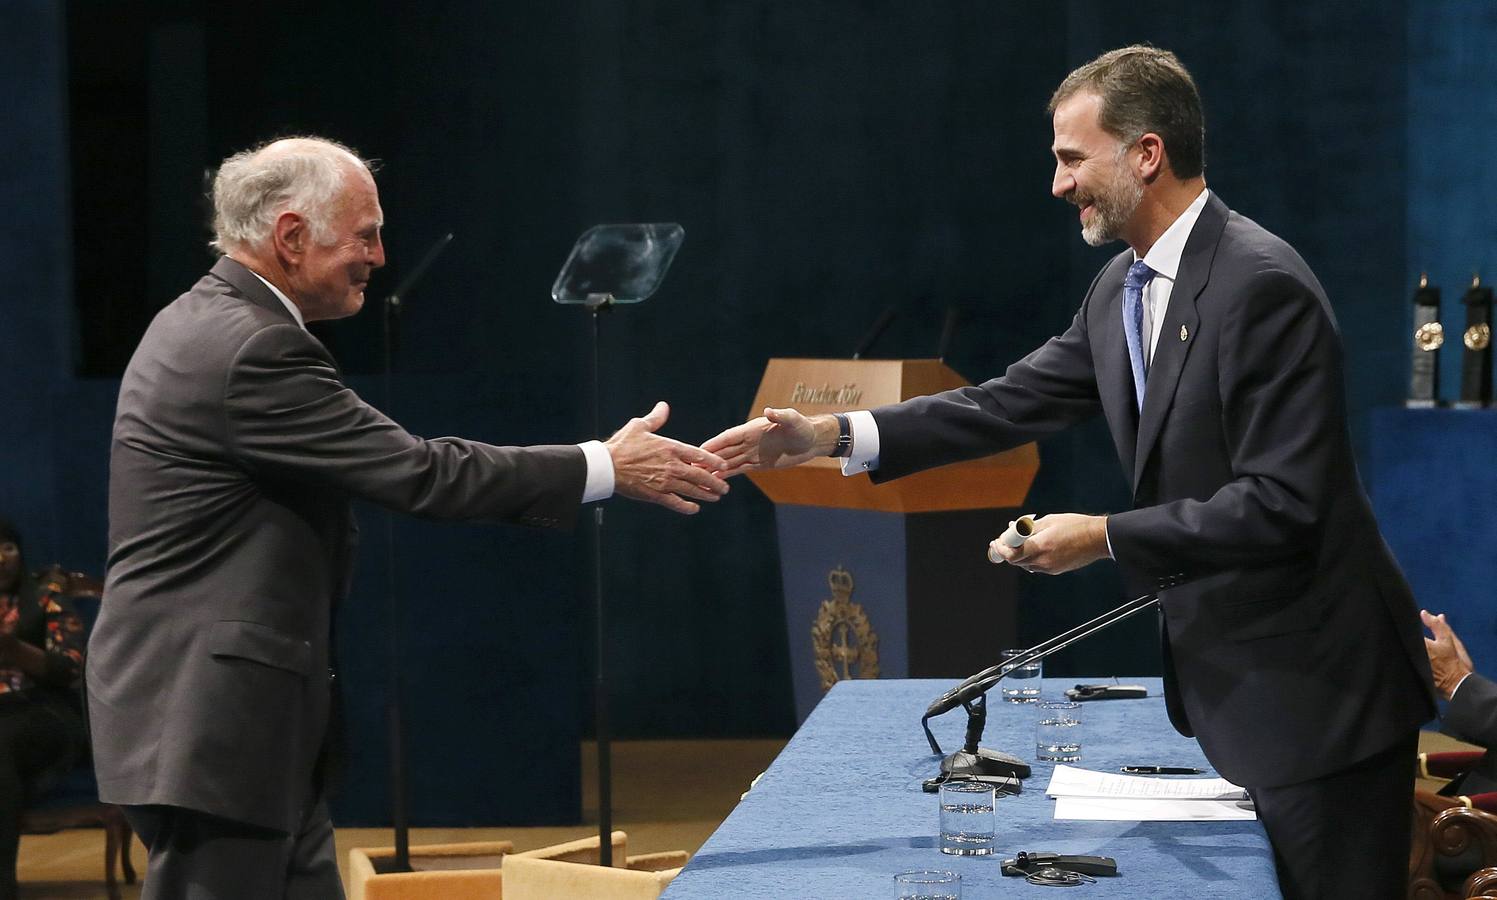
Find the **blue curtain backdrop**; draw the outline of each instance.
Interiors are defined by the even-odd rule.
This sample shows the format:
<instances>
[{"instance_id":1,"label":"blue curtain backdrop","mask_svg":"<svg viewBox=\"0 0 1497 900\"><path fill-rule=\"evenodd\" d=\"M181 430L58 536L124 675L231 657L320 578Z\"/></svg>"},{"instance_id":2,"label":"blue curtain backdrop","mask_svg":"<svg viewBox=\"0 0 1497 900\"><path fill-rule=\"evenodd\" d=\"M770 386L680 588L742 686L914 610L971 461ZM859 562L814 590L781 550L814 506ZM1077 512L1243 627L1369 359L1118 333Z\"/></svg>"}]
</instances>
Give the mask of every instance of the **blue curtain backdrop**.
<instances>
[{"instance_id":1,"label":"blue curtain backdrop","mask_svg":"<svg viewBox=\"0 0 1497 900\"><path fill-rule=\"evenodd\" d=\"M903 310L875 355L932 356L946 306L966 311L947 361L973 381L988 377L1067 324L1096 269L1116 248L1086 248L1068 206L1051 198L1047 97L1069 68L1110 47L1144 39L1175 50L1196 75L1207 105L1208 182L1228 203L1293 242L1322 278L1341 317L1357 446L1366 447L1368 411L1402 398L1412 278L1426 266L1453 289L1492 254L1484 160L1492 134L1494 14L1482 3L1254 4L1042 2L992 4L583 2L573 4L377 3L356 19L342 6L13 2L0 4L0 65L13 113L1 134L0 357L12 437L1 446L0 512L23 523L33 559L103 569L108 435L118 372L149 316L207 268L201 172L235 149L281 133L326 133L378 158L391 264L370 291L382 297L442 231L458 240L411 297L400 330L394 396L381 395L377 312L322 330L361 394L422 435L453 433L509 444L587 439L584 315L550 303L547 290L575 235L596 221L671 220L686 226L686 245L661 293L604 321L604 421L611 428L663 397L674 405L668 433L695 443L742 418L769 356L843 356L887 304ZM585 536L398 521L391 549L376 510L362 510L364 550L354 599L339 620L355 756L339 816L347 825L384 819L384 557L396 551L409 657L414 815L421 824L574 820L577 738L588 729L591 654ZM607 561L617 729L627 736L786 734L791 715L771 506L744 481L725 501L692 520L618 501L610 504ZM1104 429L1092 425L1044 442L1035 511L1120 509L1128 498ZM1121 588L1113 570L1026 582L1020 636L1037 639L1117 603ZM1050 672L1157 672L1154 627L1143 621L1055 661Z\"/></svg>"}]
</instances>

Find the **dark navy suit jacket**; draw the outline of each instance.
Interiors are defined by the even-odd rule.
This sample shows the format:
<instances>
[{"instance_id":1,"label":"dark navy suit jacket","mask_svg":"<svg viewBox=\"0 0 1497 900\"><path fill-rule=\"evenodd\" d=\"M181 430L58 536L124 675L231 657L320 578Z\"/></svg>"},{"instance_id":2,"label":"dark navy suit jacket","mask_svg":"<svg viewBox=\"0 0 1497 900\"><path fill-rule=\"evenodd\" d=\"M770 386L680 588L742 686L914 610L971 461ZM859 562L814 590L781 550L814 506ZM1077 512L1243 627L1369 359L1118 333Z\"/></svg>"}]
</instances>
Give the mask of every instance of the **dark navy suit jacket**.
<instances>
[{"instance_id":1,"label":"dark navy suit jacket","mask_svg":"<svg viewBox=\"0 0 1497 900\"><path fill-rule=\"evenodd\" d=\"M1133 253L1121 252L1097 275L1069 329L986 383L873 410L881 439L876 481L1013 447L1101 413L1110 427L1120 462L1133 487L1133 508L1108 517L1109 542L1132 595L1158 592L1163 609L1166 695L1171 718L1180 732L1195 735L1220 774L1246 787L1286 785L1325 775L1391 746L1434 715L1430 673L1411 591L1381 537L1356 470L1346 425L1342 350L1331 307L1315 276L1293 248L1211 195L1187 241L1149 372L1142 412L1138 409L1121 317L1122 283Z\"/></svg>"},{"instance_id":2,"label":"dark navy suit jacket","mask_svg":"<svg viewBox=\"0 0 1497 900\"><path fill-rule=\"evenodd\" d=\"M1497 758L1491 750L1497 746L1497 684L1477 673L1472 673L1461 683L1449 705L1444 720L1445 726L1459 737L1487 748L1487 752L1475 767L1450 783L1441 793L1470 795L1497 790Z\"/></svg>"}]
</instances>

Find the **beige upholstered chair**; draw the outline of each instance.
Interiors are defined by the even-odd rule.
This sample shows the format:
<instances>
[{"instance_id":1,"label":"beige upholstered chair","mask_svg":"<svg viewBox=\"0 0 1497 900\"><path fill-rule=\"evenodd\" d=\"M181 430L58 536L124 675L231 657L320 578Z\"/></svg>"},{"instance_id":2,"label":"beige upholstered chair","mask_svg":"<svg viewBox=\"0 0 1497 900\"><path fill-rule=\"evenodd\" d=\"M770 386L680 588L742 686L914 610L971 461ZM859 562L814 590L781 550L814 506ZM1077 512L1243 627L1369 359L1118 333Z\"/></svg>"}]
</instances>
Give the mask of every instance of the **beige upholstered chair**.
<instances>
[{"instance_id":1,"label":"beige upholstered chair","mask_svg":"<svg viewBox=\"0 0 1497 900\"><path fill-rule=\"evenodd\" d=\"M624 832L614 831L614 867L599 866L599 842L596 837L510 856L505 863L505 900L550 900L563 897L581 900L655 900L687 862L689 854L678 851L627 857Z\"/></svg>"},{"instance_id":2,"label":"beige upholstered chair","mask_svg":"<svg viewBox=\"0 0 1497 900\"><path fill-rule=\"evenodd\" d=\"M627 857L627 835L621 831L611 833L614 867L598 866L600 841L596 836L513 854L511 842L480 842L411 847L412 873L375 874L375 861L393 856L393 848L366 848L350 850L349 900L501 900L506 897L555 898L657 898L690 856L682 851Z\"/></svg>"},{"instance_id":3,"label":"beige upholstered chair","mask_svg":"<svg viewBox=\"0 0 1497 900\"><path fill-rule=\"evenodd\" d=\"M355 848L350 851L348 897L352 900L414 900L418 898L442 898L446 900L493 900L502 896L502 867L505 855L512 851L513 843L505 841L430 845L411 847L411 859L414 872L375 874L376 861L394 857L394 848Z\"/></svg>"}]
</instances>

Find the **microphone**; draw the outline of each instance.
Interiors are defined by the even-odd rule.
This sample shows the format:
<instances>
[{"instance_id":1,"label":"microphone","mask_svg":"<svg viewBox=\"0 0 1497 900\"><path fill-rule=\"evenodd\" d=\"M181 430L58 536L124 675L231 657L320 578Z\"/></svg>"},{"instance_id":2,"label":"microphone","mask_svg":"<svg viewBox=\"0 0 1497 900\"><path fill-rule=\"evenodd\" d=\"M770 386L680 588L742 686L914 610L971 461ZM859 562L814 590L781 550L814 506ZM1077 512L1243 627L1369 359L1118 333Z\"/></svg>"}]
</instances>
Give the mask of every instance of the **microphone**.
<instances>
[{"instance_id":1,"label":"microphone","mask_svg":"<svg viewBox=\"0 0 1497 900\"><path fill-rule=\"evenodd\" d=\"M448 232L433 243L418 263L397 286L386 299L386 305L398 310L405 296L433 262L454 238L454 233Z\"/></svg>"},{"instance_id":2,"label":"microphone","mask_svg":"<svg viewBox=\"0 0 1497 900\"><path fill-rule=\"evenodd\" d=\"M957 686L943 693L930 703L921 721L933 752L937 754L943 753L928 726L929 719L943 714L959 706L965 706L984 694L1016 668L1044 658L1082 639L1116 624L1158 604L1158 595L1147 594L1124 603L1120 606L1093 619L1011 657L968 678Z\"/></svg>"},{"instance_id":3,"label":"microphone","mask_svg":"<svg viewBox=\"0 0 1497 900\"><path fill-rule=\"evenodd\" d=\"M936 359L944 361L957 325L962 316L962 310L955 306L948 306L937 350Z\"/></svg>"},{"instance_id":4,"label":"microphone","mask_svg":"<svg viewBox=\"0 0 1497 900\"><path fill-rule=\"evenodd\" d=\"M882 334L897 315L898 310L896 305L891 304L884 311L868 333L858 345L852 356L854 360L860 359L872 346Z\"/></svg>"}]
</instances>

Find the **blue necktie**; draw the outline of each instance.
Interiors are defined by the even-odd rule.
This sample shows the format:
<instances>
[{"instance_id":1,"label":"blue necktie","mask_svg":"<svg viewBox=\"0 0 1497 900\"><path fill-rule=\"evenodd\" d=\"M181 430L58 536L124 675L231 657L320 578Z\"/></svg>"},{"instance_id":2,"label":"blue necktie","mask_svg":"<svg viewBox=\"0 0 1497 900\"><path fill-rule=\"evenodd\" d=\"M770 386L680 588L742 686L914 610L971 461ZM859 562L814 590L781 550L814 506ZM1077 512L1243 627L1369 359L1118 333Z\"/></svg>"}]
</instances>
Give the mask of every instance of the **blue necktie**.
<instances>
[{"instance_id":1,"label":"blue necktie","mask_svg":"<svg viewBox=\"0 0 1497 900\"><path fill-rule=\"evenodd\" d=\"M1124 281L1123 321L1135 385L1138 408L1141 412L1144 399L1146 374L1142 332L1143 316L1142 296L1144 288L1156 273L1142 260L1137 260L1130 266Z\"/></svg>"}]
</instances>

